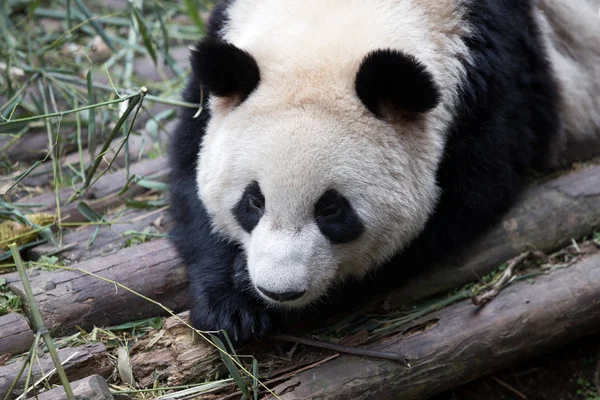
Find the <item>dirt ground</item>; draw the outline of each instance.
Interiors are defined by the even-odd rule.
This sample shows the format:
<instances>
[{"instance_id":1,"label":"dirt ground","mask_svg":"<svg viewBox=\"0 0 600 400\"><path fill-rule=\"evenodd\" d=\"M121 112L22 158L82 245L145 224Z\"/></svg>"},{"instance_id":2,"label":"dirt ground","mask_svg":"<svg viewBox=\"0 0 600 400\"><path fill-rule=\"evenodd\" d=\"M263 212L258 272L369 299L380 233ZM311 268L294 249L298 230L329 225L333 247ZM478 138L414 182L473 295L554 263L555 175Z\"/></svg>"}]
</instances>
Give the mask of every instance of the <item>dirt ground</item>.
<instances>
[{"instance_id":1,"label":"dirt ground","mask_svg":"<svg viewBox=\"0 0 600 400\"><path fill-rule=\"evenodd\" d=\"M596 371L600 361L600 336L593 336L577 341L564 348L542 356L523 362L503 371L462 386L433 398L430 400L582 400L600 400L600 395L594 384L594 375L600 373Z\"/></svg>"}]
</instances>

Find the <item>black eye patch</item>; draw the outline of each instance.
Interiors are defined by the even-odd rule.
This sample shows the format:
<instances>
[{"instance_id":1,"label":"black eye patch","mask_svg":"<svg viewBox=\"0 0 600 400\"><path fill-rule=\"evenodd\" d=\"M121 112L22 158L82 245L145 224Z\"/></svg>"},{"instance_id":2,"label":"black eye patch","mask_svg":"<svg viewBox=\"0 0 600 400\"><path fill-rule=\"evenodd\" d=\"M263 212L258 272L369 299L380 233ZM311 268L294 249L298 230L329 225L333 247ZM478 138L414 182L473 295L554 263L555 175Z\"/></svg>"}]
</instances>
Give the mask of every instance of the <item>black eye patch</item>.
<instances>
[{"instance_id":1,"label":"black eye patch","mask_svg":"<svg viewBox=\"0 0 600 400\"><path fill-rule=\"evenodd\" d=\"M360 237L364 230L364 225L352 207L349 201L337 191L332 189L325 192L317 202L314 211L315 219L320 230L332 243L337 244L347 243Z\"/></svg>"},{"instance_id":2,"label":"black eye patch","mask_svg":"<svg viewBox=\"0 0 600 400\"><path fill-rule=\"evenodd\" d=\"M264 213L265 207L265 199L260 189L258 182L254 181L246 187L242 195L240 200L233 209L232 212L240 226L249 233L255 228Z\"/></svg>"}]
</instances>

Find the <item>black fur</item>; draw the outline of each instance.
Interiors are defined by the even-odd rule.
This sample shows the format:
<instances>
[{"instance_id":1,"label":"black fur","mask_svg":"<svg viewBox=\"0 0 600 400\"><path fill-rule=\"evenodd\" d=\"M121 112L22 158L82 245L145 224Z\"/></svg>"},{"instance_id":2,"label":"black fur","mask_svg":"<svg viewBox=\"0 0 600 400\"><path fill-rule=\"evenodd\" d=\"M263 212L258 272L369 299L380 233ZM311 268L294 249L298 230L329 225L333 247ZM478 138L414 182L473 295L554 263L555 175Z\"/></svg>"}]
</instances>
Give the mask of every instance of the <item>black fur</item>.
<instances>
[{"instance_id":1,"label":"black fur","mask_svg":"<svg viewBox=\"0 0 600 400\"><path fill-rule=\"evenodd\" d=\"M347 243L360 237L364 230L364 226L360 219L352 207L349 201L336 190L332 189L325 192L315 206L315 219L319 228L323 235L329 239L332 243L337 244Z\"/></svg>"},{"instance_id":2,"label":"black fur","mask_svg":"<svg viewBox=\"0 0 600 400\"><path fill-rule=\"evenodd\" d=\"M403 111L417 113L422 113L433 109L439 102L439 91L432 75L427 71L426 67L414 57L395 50L375 50L364 57L355 80L355 89L358 96L368 109L374 114L382 118L381 107L389 104L384 103L388 101L395 111Z\"/></svg>"},{"instance_id":3,"label":"black fur","mask_svg":"<svg viewBox=\"0 0 600 400\"><path fill-rule=\"evenodd\" d=\"M407 250L393 261L392 273L416 265L415 273L468 243L494 224L513 203L522 188L526 170L540 165L549 151L549 144L556 139L561 126L558 109L558 87L549 65L539 31L532 18L531 1L515 0L500 2L493 0L478 0L471 3L467 18L474 31L466 40L474 63L464 65L467 73L461 89L458 111L450 131L444 157L438 171L437 180L443 192L435 212L420 235Z\"/></svg>"},{"instance_id":4,"label":"black fur","mask_svg":"<svg viewBox=\"0 0 600 400\"><path fill-rule=\"evenodd\" d=\"M249 233L251 232L258 223L264 211L265 203L264 197L257 182L253 182L247 186L240 200L232 212L238 222L243 229Z\"/></svg>"},{"instance_id":5,"label":"black fur","mask_svg":"<svg viewBox=\"0 0 600 400\"><path fill-rule=\"evenodd\" d=\"M531 0L473 0L467 17L471 32L465 39L474 62L465 66L467 73L461 88L457 112L449 134L445 154L437 175L442 194L434 214L419 237L369 282L353 283L331 298L364 301L369 293L377 293L387 286L402 282L444 256L466 244L493 224L511 205L521 189L523 172L534 165L547 153L549 144L561 126L557 111L558 91L547 62L544 48L531 14ZM209 115L207 108L194 120L195 110L185 109L182 116L170 147L171 177L171 207L176 223L174 242L188 266L193 324L202 329L226 329L240 340L267 333L283 325L280 315L267 307L249 287L244 254L238 246L222 239L212 232L210 219L196 194L195 170L197 153ZM194 70L183 98L191 102L200 102L200 78ZM223 25L225 10L230 0L211 17L209 36L215 37ZM338 304L351 308L351 303L339 300ZM409 91L415 97L419 92ZM362 100L368 105L374 102Z\"/></svg>"},{"instance_id":6,"label":"black fur","mask_svg":"<svg viewBox=\"0 0 600 400\"><path fill-rule=\"evenodd\" d=\"M240 101L245 99L258 85L260 80L260 74L257 63L251 55L231 44L216 38L208 36L198 43L191 53L191 60L192 68L199 78L203 86L211 93L218 96L240 96Z\"/></svg>"}]
</instances>

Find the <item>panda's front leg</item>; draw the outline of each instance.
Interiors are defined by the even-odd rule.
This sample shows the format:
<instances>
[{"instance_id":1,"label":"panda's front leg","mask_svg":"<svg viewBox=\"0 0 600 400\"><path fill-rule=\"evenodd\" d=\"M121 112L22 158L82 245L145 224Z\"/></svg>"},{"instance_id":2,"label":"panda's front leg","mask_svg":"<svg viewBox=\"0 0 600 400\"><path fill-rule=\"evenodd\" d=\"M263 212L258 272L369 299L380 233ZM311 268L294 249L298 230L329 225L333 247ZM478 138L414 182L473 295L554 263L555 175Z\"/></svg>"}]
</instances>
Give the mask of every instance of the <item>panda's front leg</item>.
<instances>
[{"instance_id":1,"label":"panda's front leg","mask_svg":"<svg viewBox=\"0 0 600 400\"><path fill-rule=\"evenodd\" d=\"M253 290L246 267L246 256L235 244L229 243L210 232L210 228L207 223L205 234L200 238L201 244L196 250L193 259L188 262L188 275L190 282L190 316L192 324L195 328L206 331L225 330L234 341L244 341L254 338L260 338L273 331L275 321L272 311L268 310L266 305Z\"/></svg>"}]
</instances>

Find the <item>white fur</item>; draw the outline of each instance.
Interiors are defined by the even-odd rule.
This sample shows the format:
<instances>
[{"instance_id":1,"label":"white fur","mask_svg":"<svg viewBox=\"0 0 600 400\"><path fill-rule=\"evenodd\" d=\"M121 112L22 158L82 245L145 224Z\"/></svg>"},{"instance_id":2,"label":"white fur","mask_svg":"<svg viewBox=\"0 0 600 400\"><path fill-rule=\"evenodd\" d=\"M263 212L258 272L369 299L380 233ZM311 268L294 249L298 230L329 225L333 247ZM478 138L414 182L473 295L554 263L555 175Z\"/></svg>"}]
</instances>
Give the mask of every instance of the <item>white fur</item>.
<instances>
[{"instance_id":1,"label":"white fur","mask_svg":"<svg viewBox=\"0 0 600 400\"><path fill-rule=\"evenodd\" d=\"M536 0L535 16L543 35L551 64L558 82L561 96L560 113L565 129L554 150L555 156L559 158L551 161L561 165L560 156L570 149L591 155L599 150L592 147L588 153L580 148L588 143L597 144L600 139L600 0Z\"/></svg>"},{"instance_id":2,"label":"white fur","mask_svg":"<svg viewBox=\"0 0 600 400\"><path fill-rule=\"evenodd\" d=\"M210 98L211 117L201 151L198 172L199 195L213 218L216 230L242 245L247 254L249 271L253 284L274 292L306 290L308 294L288 305L302 306L321 296L334 282L350 275L362 276L373 266L394 254L420 232L433 209L439 192L435 178L460 81L464 74L461 60L468 59L468 50L459 37L469 28L461 18L459 0L381 0L367 4L364 0L238 0L229 10L227 23L223 31L224 39L254 55L261 73L260 86L238 107L233 108L230 99ZM381 121L368 112L355 93L354 82L361 61L367 53L380 48L394 48L415 56L427 66L441 89L442 103L418 122L405 120ZM313 216L314 204L327 189L336 189L347 198L365 225L365 232L357 241L333 246L320 233ZM243 231L230 211L240 199L245 187L253 180L258 181L266 201L266 211L251 235Z\"/></svg>"}]
</instances>

